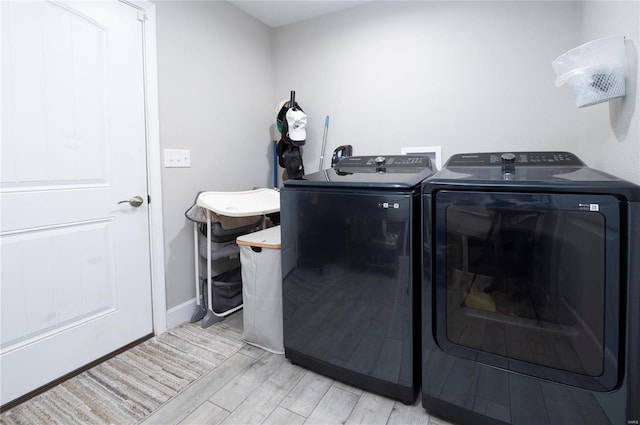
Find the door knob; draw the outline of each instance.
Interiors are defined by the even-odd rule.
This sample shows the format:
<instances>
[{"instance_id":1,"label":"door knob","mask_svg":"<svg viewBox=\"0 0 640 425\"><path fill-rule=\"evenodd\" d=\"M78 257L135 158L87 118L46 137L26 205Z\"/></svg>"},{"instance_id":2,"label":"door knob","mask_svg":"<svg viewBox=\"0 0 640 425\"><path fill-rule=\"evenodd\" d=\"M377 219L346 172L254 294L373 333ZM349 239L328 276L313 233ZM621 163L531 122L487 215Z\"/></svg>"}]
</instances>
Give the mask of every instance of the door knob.
<instances>
[{"instance_id":1,"label":"door knob","mask_svg":"<svg viewBox=\"0 0 640 425\"><path fill-rule=\"evenodd\" d=\"M142 197L138 196L135 196L128 200L124 200L117 203L120 204L125 203L129 203L131 206L136 208L142 205L143 203L144 202Z\"/></svg>"}]
</instances>

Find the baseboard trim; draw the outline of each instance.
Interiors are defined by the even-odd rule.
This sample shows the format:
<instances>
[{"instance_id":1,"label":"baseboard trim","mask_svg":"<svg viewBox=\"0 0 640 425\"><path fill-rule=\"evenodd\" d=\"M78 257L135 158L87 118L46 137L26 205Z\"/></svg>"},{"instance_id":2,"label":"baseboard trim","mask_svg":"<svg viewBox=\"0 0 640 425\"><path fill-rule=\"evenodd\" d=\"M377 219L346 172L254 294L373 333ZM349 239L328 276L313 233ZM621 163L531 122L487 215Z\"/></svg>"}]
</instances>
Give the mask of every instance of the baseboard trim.
<instances>
[{"instance_id":1,"label":"baseboard trim","mask_svg":"<svg viewBox=\"0 0 640 425\"><path fill-rule=\"evenodd\" d=\"M167 316L167 330L172 329L182 324L190 321L192 316L195 311L196 307L196 297L168 310L166 314Z\"/></svg>"}]
</instances>

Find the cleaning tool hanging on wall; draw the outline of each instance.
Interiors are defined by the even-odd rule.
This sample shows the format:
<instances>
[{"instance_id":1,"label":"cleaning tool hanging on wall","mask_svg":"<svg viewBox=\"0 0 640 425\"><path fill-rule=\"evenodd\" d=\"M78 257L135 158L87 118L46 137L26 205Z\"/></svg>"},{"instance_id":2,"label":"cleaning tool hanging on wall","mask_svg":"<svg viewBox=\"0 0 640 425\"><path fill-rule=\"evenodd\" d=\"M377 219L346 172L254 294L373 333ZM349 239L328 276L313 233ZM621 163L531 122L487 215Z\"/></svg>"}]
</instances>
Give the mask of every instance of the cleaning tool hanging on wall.
<instances>
[{"instance_id":1,"label":"cleaning tool hanging on wall","mask_svg":"<svg viewBox=\"0 0 640 425\"><path fill-rule=\"evenodd\" d=\"M627 62L625 44L625 38L621 36L614 36L591 41L568 51L554 60L552 64L557 76L555 84L557 88L566 83L571 90L577 108L589 106L616 98L626 96L625 78L627 67Z\"/></svg>"},{"instance_id":2,"label":"cleaning tool hanging on wall","mask_svg":"<svg viewBox=\"0 0 640 425\"><path fill-rule=\"evenodd\" d=\"M323 137L319 166L318 172L319 170L320 172L323 168L324 155L328 130L329 122L329 115L327 115L325 119Z\"/></svg>"},{"instance_id":3,"label":"cleaning tool hanging on wall","mask_svg":"<svg viewBox=\"0 0 640 425\"><path fill-rule=\"evenodd\" d=\"M273 150L273 188L278 188L278 152L277 147L278 143L277 139L272 142Z\"/></svg>"}]
</instances>

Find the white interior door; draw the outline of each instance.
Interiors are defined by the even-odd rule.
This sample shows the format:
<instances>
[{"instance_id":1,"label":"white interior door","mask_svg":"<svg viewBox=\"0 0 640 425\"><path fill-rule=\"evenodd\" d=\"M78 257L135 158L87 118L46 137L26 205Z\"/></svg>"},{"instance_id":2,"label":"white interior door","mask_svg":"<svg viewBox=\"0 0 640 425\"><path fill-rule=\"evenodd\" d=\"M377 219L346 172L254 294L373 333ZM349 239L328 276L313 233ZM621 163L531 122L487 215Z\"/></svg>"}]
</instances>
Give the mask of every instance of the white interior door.
<instances>
[{"instance_id":1,"label":"white interior door","mask_svg":"<svg viewBox=\"0 0 640 425\"><path fill-rule=\"evenodd\" d=\"M0 205L1 308L0 395L2 405L152 332L148 191L147 187L142 25L136 9L117 1L1 1L1 170ZM124 201L139 195L144 202L137 208Z\"/></svg>"}]
</instances>

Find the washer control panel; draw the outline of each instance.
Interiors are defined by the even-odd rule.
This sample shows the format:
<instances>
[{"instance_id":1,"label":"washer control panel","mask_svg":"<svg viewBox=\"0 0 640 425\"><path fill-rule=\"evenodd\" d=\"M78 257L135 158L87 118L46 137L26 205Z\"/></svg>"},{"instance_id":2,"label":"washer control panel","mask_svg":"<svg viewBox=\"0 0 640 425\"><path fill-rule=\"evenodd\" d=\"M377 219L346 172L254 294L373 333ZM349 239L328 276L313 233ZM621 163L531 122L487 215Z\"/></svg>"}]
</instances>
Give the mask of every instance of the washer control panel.
<instances>
[{"instance_id":1,"label":"washer control panel","mask_svg":"<svg viewBox=\"0 0 640 425\"><path fill-rule=\"evenodd\" d=\"M507 164L522 166L583 166L585 165L578 157L571 153L567 152L496 152L492 153L470 153L453 155L446 164L447 167L458 166L499 166Z\"/></svg>"}]
</instances>

